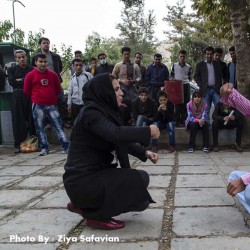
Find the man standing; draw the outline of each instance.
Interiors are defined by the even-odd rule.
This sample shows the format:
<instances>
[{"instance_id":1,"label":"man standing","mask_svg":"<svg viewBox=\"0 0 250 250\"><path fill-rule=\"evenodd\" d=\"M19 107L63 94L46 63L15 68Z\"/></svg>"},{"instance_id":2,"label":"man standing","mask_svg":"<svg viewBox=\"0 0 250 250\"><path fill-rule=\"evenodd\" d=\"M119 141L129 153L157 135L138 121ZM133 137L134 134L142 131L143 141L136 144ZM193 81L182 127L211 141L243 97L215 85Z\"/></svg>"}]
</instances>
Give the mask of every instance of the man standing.
<instances>
[{"instance_id":1,"label":"man standing","mask_svg":"<svg viewBox=\"0 0 250 250\"><path fill-rule=\"evenodd\" d=\"M71 113L72 123L73 124L80 111L80 110L83 106L82 95L82 91L83 87L89 80L93 78L92 74L83 70L83 63L81 59L77 58L76 58L72 60L72 65L73 67L75 72L71 78L68 87L68 98L67 102L68 106L68 112Z\"/></svg>"},{"instance_id":2,"label":"man standing","mask_svg":"<svg viewBox=\"0 0 250 250\"><path fill-rule=\"evenodd\" d=\"M68 149L69 143L66 137L62 128L62 122L58 111L56 106L57 100L57 96L60 94L61 90L59 79L56 73L50 70L46 67L47 63L47 58L45 54L40 53L35 56L35 63L37 67L32 70L25 78L24 83L24 92L26 95L31 97L32 103L32 111L36 129L37 134L39 141L39 146L41 150L39 156L46 156L49 152L47 137L45 131L45 116L47 116L55 130L60 141L63 149L63 153L67 153Z\"/></svg>"},{"instance_id":3,"label":"man standing","mask_svg":"<svg viewBox=\"0 0 250 250\"><path fill-rule=\"evenodd\" d=\"M131 49L128 47L123 47L121 50L122 58L123 56L123 61L120 62L116 64L113 70L112 74L118 79L122 89L126 89L124 90L126 91L130 101L132 102L134 99L138 97L138 93L136 87L135 87L137 83L141 80L141 76L140 69L138 65L134 63L131 63L130 58Z\"/></svg>"},{"instance_id":4,"label":"man standing","mask_svg":"<svg viewBox=\"0 0 250 250\"><path fill-rule=\"evenodd\" d=\"M113 70L114 66L113 65L108 63L106 58L106 54L103 52L101 53L99 53L98 56L99 64L96 69L94 75L96 75L104 73L109 73L111 74Z\"/></svg>"},{"instance_id":5,"label":"man standing","mask_svg":"<svg viewBox=\"0 0 250 250\"><path fill-rule=\"evenodd\" d=\"M220 98L220 89L222 85L222 73L221 66L220 62L216 61L213 60L214 52L214 48L210 46L209 46L204 49L205 60L200 62L196 65L196 69L195 71L194 78L200 89L201 94L203 99L207 104L208 124L209 122L209 115L212 101L215 107L218 102L219 102Z\"/></svg>"},{"instance_id":6,"label":"man standing","mask_svg":"<svg viewBox=\"0 0 250 250\"><path fill-rule=\"evenodd\" d=\"M171 74L170 75L172 79L181 80L183 83L184 103L175 105L175 118L176 126L179 126L181 123L184 126L186 118L187 118L187 110L186 108L187 104L190 100L190 86L189 82L191 81L191 67L190 65L186 63L187 56L187 52L184 50L180 50L179 53L179 62L174 63L171 70Z\"/></svg>"},{"instance_id":7,"label":"man standing","mask_svg":"<svg viewBox=\"0 0 250 250\"><path fill-rule=\"evenodd\" d=\"M220 62L222 71L223 83L224 84L228 82L229 80L229 74L227 64L223 61L221 60L223 52L224 51L220 48L215 48L214 59L216 61Z\"/></svg>"},{"instance_id":8,"label":"man standing","mask_svg":"<svg viewBox=\"0 0 250 250\"><path fill-rule=\"evenodd\" d=\"M147 71L146 69L145 86L149 89L150 95L150 99L151 97L154 101L158 102L158 93L164 85L164 81L167 80L169 80L169 72L167 66L161 62L162 60L162 55L157 53L154 56L154 62L148 66Z\"/></svg>"},{"instance_id":9,"label":"man standing","mask_svg":"<svg viewBox=\"0 0 250 250\"><path fill-rule=\"evenodd\" d=\"M141 74L141 80L138 82L136 87L139 89L140 87L144 86L145 82L146 67L144 65L143 66L141 62L143 58L143 57L142 53L138 52L136 52L135 55L134 62L139 66Z\"/></svg>"},{"instance_id":10,"label":"man standing","mask_svg":"<svg viewBox=\"0 0 250 250\"><path fill-rule=\"evenodd\" d=\"M41 49L42 50L38 53L42 53L46 55L48 64L47 67L51 70L55 72L58 76L61 84L63 82L62 78L60 74L62 71L62 64L61 57L57 54L50 51L50 41L49 39L45 37L41 37L38 42ZM61 91L58 97L57 104L59 112L63 122L63 126L66 128L70 128L70 126L67 121L68 119L67 105L62 88L61 87ZM35 63L35 57L33 57L32 60L32 66L36 66Z\"/></svg>"},{"instance_id":11,"label":"man standing","mask_svg":"<svg viewBox=\"0 0 250 250\"><path fill-rule=\"evenodd\" d=\"M30 97L26 96L23 92L23 86L25 77L29 72L33 70L32 66L27 65L27 59L25 51L21 50L16 50L14 53L17 65L9 67L7 71L8 73L8 80L13 89L11 100L11 107L12 121L14 140L14 145L15 149L14 153L20 153L20 146L21 142L25 140L28 135L35 135L35 129L33 120L32 116L31 103Z\"/></svg>"},{"instance_id":12,"label":"man standing","mask_svg":"<svg viewBox=\"0 0 250 250\"><path fill-rule=\"evenodd\" d=\"M236 55L235 46L231 46L229 49L230 57L231 55L232 63L231 61L228 65L229 75L229 82L232 83L234 88L237 89L237 85L236 68L236 63L237 63L236 59Z\"/></svg>"}]
</instances>

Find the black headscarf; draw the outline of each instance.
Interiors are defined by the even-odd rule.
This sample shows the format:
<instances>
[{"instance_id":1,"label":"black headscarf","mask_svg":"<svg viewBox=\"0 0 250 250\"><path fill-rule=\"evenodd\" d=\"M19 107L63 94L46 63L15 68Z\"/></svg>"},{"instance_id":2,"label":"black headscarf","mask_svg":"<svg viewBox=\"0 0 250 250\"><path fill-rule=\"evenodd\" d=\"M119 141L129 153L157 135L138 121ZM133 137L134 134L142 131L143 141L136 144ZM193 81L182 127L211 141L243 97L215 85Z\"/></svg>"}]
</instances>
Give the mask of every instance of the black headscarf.
<instances>
[{"instance_id":1,"label":"black headscarf","mask_svg":"<svg viewBox=\"0 0 250 250\"><path fill-rule=\"evenodd\" d=\"M118 113L119 108L117 103L117 99L115 93L111 80L108 73L103 73L105 74L100 74L94 77L84 85L83 90L83 95L84 109L83 107L82 112L93 109L99 110L112 120L115 124L121 126L121 121L119 117L119 111ZM121 143L117 143L115 146L116 153L121 166L121 167L125 168L129 168L130 166L128 155L128 149L126 144ZM87 117L85 117L86 122Z\"/></svg>"},{"instance_id":2,"label":"black headscarf","mask_svg":"<svg viewBox=\"0 0 250 250\"><path fill-rule=\"evenodd\" d=\"M111 118L117 125L121 124L119 117L117 100L114 89L112 83L112 82L109 76L109 73L103 73L105 74L100 74L96 76L86 83L83 88L83 93L82 97L84 104L84 109L92 108L97 109L101 111Z\"/></svg>"}]
</instances>

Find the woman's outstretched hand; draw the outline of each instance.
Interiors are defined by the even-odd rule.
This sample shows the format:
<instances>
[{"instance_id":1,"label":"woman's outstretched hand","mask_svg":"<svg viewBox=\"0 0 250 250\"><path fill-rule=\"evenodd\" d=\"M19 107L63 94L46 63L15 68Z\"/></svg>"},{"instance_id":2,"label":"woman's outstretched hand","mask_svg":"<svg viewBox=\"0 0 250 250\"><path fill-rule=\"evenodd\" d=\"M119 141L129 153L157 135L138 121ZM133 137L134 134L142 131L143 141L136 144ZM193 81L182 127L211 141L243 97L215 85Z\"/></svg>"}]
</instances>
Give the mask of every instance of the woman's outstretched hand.
<instances>
[{"instance_id":1,"label":"woman's outstretched hand","mask_svg":"<svg viewBox=\"0 0 250 250\"><path fill-rule=\"evenodd\" d=\"M157 163L159 159L159 155L158 154L151 151L147 150L145 154L148 159L153 163L156 164Z\"/></svg>"},{"instance_id":2,"label":"woman's outstretched hand","mask_svg":"<svg viewBox=\"0 0 250 250\"><path fill-rule=\"evenodd\" d=\"M154 139L158 139L160 135L160 131L158 127L155 125L150 125L149 128L150 126L151 134L151 138Z\"/></svg>"},{"instance_id":3,"label":"woman's outstretched hand","mask_svg":"<svg viewBox=\"0 0 250 250\"><path fill-rule=\"evenodd\" d=\"M223 96L228 96L231 92L233 88L233 84L231 83L225 83L220 89L220 95Z\"/></svg>"}]
</instances>

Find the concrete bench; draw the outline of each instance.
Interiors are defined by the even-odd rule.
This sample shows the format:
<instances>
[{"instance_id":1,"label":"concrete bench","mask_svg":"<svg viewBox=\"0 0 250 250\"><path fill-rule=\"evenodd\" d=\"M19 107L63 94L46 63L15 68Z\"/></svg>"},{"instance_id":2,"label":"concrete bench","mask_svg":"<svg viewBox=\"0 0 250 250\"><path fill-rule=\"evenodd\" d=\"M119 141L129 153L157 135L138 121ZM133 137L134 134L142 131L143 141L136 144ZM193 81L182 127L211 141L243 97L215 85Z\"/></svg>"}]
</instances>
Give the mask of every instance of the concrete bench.
<instances>
[{"instance_id":1,"label":"concrete bench","mask_svg":"<svg viewBox=\"0 0 250 250\"><path fill-rule=\"evenodd\" d=\"M219 131L219 135L218 139L219 143L219 146L223 146L235 144L236 133L236 129L220 129ZM179 128L175 128L175 135L176 145L184 145L182 146L188 145L190 133L187 131L182 127L177 127ZM55 131L52 129L46 131L49 143L54 144L59 144ZM161 135L158 141L161 144L168 144L168 138L167 131L165 130L161 130ZM196 140L196 146L202 146L202 131L198 131L197 133ZM213 141L212 138L212 130L210 127L209 132L209 140L211 146ZM71 129L64 129L64 131L68 139L70 137Z\"/></svg>"}]
</instances>

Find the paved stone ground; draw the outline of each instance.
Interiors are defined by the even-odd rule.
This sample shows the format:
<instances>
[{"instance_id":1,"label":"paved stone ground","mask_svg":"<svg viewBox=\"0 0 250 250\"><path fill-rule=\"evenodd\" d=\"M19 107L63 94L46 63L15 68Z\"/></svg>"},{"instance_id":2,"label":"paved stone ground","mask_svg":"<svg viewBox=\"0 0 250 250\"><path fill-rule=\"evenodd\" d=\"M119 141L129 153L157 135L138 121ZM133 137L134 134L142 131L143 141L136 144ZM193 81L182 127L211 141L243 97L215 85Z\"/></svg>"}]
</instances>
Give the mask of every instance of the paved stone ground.
<instances>
[{"instance_id":1,"label":"paved stone ground","mask_svg":"<svg viewBox=\"0 0 250 250\"><path fill-rule=\"evenodd\" d=\"M217 250L226 249L249 250L250 240L249 217L243 208L236 204L237 201L226 194L227 177L232 170L242 170L249 171L250 152L239 153L227 150L216 153L212 152L208 154L198 151L192 154L182 151L170 154L163 150L160 151L160 159L157 165L153 166L150 162L143 163L131 157L131 163L133 167L146 170L151 176L149 191L156 203L151 205L149 209L141 213L128 213L117 217L125 221L126 228L115 231L103 231L86 227L84 221L79 215L68 212L65 207L68 201L62 182L63 167L66 157L56 145L47 157L38 157L36 153L14 155L9 147L0 147L0 248L5 250L62 249L78 250L82 249L93 250L135 250L139 249L150 250Z\"/></svg>"}]
</instances>

